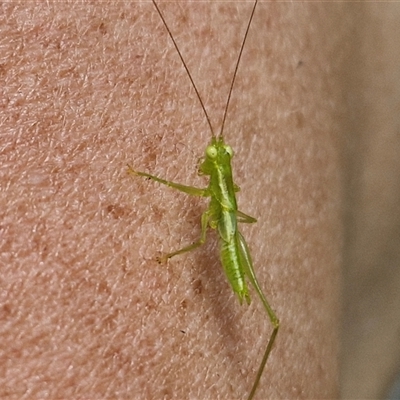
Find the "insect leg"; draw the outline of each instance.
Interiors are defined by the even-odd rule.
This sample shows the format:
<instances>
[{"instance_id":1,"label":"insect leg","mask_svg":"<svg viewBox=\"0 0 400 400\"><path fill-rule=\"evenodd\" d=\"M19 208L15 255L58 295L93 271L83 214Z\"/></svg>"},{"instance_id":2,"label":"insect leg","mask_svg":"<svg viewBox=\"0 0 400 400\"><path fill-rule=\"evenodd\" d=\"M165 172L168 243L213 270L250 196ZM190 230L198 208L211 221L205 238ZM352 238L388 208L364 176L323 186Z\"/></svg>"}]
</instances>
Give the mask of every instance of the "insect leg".
<instances>
[{"instance_id":1,"label":"insect leg","mask_svg":"<svg viewBox=\"0 0 400 400\"><path fill-rule=\"evenodd\" d=\"M209 216L209 210L207 210L202 214L201 221L201 235L199 240L179 250L166 254L158 259L159 263L164 263L170 258L171 258L176 255L191 251L192 250L204 244L204 243L206 239L206 233L208 224Z\"/></svg>"},{"instance_id":2,"label":"insect leg","mask_svg":"<svg viewBox=\"0 0 400 400\"><path fill-rule=\"evenodd\" d=\"M184 185L170 181L165 180L156 176L143 172L136 171L132 169L132 167L128 165L128 173L134 176L141 176L146 177L172 188L174 188L182 192L184 192L190 195L205 197L209 196L207 189L203 189Z\"/></svg>"},{"instance_id":3,"label":"insect leg","mask_svg":"<svg viewBox=\"0 0 400 400\"><path fill-rule=\"evenodd\" d=\"M238 210L237 209L236 214L238 222L245 223L254 223L258 221L255 218L248 215Z\"/></svg>"},{"instance_id":4,"label":"insect leg","mask_svg":"<svg viewBox=\"0 0 400 400\"><path fill-rule=\"evenodd\" d=\"M249 249L242 234L238 232L239 253L245 273L251 283L259 296L268 315L273 328L273 330L268 342L267 347L264 354L251 391L248 397L248 400L252 400L262 375L264 368L278 332L279 326L279 320L269 304L261 288L255 275L251 258Z\"/></svg>"}]
</instances>

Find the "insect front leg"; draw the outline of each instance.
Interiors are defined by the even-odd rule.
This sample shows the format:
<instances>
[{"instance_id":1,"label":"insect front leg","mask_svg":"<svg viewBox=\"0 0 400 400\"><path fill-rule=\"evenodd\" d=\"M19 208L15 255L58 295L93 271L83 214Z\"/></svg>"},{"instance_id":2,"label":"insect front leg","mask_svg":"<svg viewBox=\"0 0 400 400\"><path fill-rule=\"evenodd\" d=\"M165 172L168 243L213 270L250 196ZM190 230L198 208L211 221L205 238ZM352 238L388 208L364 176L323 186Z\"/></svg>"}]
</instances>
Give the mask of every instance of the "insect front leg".
<instances>
[{"instance_id":1,"label":"insect front leg","mask_svg":"<svg viewBox=\"0 0 400 400\"><path fill-rule=\"evenodd\" d=\"M128 173L134 176L140 176L148 178L165 185L169 187L173 188L190 195L205 197L209 196L207 189L203 189L184 185L163 179L153 175L147 173L134 170L129 164L128 167Z\"/></svg>"},{"instance_id":2,"label":"insect front leg","mask_svg":"<svg viewBox=\"0 0 400 400\"><path fill-rule=\"evenodd\" d=\"M207 210L202 214L201 221L201 235L199 240L179 250L166 254L163 256L158 258L159 263L165 263L170 258L171 258L176 255L191 251L192 250L204 244L206 237L207 228L210 215L209 210Z\"/></svg>"}]
</instances>

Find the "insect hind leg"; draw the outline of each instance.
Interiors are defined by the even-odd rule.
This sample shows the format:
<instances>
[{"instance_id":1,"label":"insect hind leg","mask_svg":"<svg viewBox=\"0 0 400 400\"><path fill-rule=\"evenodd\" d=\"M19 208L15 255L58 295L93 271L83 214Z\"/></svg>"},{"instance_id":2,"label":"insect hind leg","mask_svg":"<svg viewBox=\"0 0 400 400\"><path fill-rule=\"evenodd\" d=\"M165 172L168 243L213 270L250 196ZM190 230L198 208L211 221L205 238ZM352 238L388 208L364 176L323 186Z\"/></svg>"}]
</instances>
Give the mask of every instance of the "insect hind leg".
<instances>
[{"instance_id":1,"label":"insect hind leg","mask_svg":"<svg viewBox=\"0 0 400 400\"><path fill-rule=\"evenodd\" d=\"M245 240L241 233L239 231L238 234L239 242L238 240L240 255L245 273L247 277L256 291L262 303L271 323L273 330L271 334L254 382L253 386L247 400L252 400L253 398L259 383L267 361L270 354L278 332L280 324L279 320L266 298L255 275L251 258L249 249Z\"/></svg>"}]
</instances>

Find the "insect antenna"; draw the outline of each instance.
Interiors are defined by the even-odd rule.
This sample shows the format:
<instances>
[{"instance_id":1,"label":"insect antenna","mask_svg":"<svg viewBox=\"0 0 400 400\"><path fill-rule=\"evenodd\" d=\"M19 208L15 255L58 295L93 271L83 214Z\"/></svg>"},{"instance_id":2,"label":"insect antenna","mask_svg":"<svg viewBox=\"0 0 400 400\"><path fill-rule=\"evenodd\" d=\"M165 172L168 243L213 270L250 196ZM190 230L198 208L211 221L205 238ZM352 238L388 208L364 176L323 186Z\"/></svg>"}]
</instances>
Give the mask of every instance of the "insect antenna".
<instances>
[{"instance_id":1,"label":"insect antenna","mask_svg":"<svg viewBox=\"0 0 400 400\"><path fill-rule=\"evenodd\" d=\"M225 108L222 123L220 133L219 135L220 139L223 135L223 132L227 115L228 109L230 102L231 97L234 84L236 78L239 65L242 55L246 40L247 40L248 34L250 27L255 11L258 1L259 0L255 0L253 7L246 30L242 43L237 61L232 79Z\"/></svg>"},{"instance_id":2,"label":"insect antenna","mask_svg":"<svg viewBox=\"0 0 400 400\"><path fill-rule=\"evenodd\" d=\"M215 137L214 131L205 107L198 90L196 86L189 70L185 62L176 42L165 20L163 15L160 10L155 0L152 0L153 3L166 29L175 47L180 58L189 78L197 96L207 120L212 136L213 137Z\"/></svg>"}]
</instances>

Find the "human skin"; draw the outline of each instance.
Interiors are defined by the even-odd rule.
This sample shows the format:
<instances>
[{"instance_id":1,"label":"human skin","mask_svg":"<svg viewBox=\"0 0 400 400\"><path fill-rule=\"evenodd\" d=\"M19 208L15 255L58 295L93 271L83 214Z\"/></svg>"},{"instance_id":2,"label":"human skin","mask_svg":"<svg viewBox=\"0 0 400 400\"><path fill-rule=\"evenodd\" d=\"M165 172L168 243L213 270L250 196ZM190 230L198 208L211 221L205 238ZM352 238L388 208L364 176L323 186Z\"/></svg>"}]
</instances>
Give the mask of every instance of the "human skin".
<instances>
[{"instance_id":1,"label":"human skin","mask_svg":"<svg viewBox=\"0 0 400 400\"><path fill-rule=\"evenodd\" d=\"M93 5L8 4L3 6L2 49L3 111L1 125L1 292L0 397L37 398L245 398L250 389L272 328L255 292L251 291L252 305L240 305L224 276L218 257L217 235L212 231L202 249L172 258L166 266L156 263L158 253L174 250L198 239L200 216L207 202L127 174L126 164L187 185L205 186L208 181L196 175L196 168L211 135L190 82L152 4L121 3ZM234 149L234 181L242 188L238 196L239 209L259 219L257 224L240 227L251 249L256 275L282 325L255 398L333 398L337 396L338 304L341 237L340 214L340 159L341 76L347 49L345 40L349 27L344 4L262 4L258 5L238 74L224 132L225 139ZM251 5L244 3L186 5L167 4L162 7L217 131L221 121L228 90Z\"/></svg>"}]
</instances>

